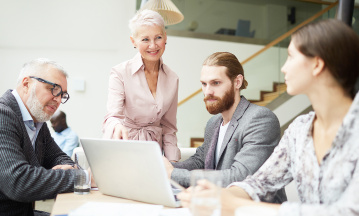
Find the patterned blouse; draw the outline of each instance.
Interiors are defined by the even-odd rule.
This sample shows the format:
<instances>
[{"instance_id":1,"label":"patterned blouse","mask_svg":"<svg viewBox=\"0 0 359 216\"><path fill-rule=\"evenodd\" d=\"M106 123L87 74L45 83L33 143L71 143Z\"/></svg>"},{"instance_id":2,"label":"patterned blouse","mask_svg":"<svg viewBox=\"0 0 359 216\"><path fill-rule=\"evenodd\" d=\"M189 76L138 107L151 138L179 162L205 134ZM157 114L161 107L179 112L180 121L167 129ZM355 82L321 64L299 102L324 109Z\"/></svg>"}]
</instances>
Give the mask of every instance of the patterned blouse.
<instances>
[{"instance_id":1,"label":"patterned blouse","mask_svg":"<svg viewBox=\"0 0 359 216\"><path fill-rule=\"evenodd\" d=\"M243 182L237 182L228 186L238 186L244 189L254 201L268 201L272 199L275 191L284 187L292 181L295 181L301 203L291 202L286 202L281 205L278 214L281 216L297 216L301 215L306 216L337 216L342 215L346 216L359 215L359 107L359 96L357 95L354 100L339 129L333 141L332 147L326 154L320 164L318 164L313 143L312 130L313 121L315 117L314 112L298 117L288 128L271 156L257 172L252 176L247 177Z\"/></svg>"}]
</instances>

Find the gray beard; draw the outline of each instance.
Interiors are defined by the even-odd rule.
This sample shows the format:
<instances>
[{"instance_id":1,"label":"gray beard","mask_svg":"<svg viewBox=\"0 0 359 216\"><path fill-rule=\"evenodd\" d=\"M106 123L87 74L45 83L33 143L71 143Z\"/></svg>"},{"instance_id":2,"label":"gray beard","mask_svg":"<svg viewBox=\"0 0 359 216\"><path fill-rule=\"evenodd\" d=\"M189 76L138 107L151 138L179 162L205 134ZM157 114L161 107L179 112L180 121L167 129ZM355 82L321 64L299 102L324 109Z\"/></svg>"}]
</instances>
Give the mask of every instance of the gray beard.
<instances>
[{"instance_id":1,"label":"gray beard","mask_svg":"<svg viewBox=\"0 0 359 216\"><path fill-rule=\"evenodd\" d=\"M38 99L36 95L36 85L35 85L32 90L30 94L30 96L26 103L27 107L28 107L31 114L36 120L38 122L45 122L49 120L50 120L51 117L52 116L43 111L43 106Z\"/></svg>"}]
</instances>

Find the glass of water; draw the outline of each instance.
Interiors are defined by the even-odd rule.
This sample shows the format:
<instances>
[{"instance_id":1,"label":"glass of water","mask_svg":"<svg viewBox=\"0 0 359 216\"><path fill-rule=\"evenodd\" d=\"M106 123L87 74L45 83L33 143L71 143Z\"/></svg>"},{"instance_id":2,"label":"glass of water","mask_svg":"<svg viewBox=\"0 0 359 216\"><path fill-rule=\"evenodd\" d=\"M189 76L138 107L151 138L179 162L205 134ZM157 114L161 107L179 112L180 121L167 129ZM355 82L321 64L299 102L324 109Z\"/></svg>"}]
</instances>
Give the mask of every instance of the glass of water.
<instances>
[{"instance_id":1,"label":"glass of water","mask_svg":"<svg viewBox=\"0 0 359 216\"><path fill-rule=\"evenodd\" d=\"M85 194L89 194L91 189L91 184L90 167L88 163L84 152L76 152L75 155L75 174L74 189L74 193L77 194L81 195Z\"/></svg>"},{"instance_id":2,"label":"glass of water","mask_svg":"<svg viewBox=\"0 0 359 216\"><path fill-rule=\"evenodd\" d=\"M221 172L213 170L192 170L191 173L191 177L192 195L190 207L193 216L221 216L221 195L220 195L222 183ZM210 189L201 187L197 184L198 180L202 180L202 179L206 180L213 185Z\"/></svg>"}]
</instances>

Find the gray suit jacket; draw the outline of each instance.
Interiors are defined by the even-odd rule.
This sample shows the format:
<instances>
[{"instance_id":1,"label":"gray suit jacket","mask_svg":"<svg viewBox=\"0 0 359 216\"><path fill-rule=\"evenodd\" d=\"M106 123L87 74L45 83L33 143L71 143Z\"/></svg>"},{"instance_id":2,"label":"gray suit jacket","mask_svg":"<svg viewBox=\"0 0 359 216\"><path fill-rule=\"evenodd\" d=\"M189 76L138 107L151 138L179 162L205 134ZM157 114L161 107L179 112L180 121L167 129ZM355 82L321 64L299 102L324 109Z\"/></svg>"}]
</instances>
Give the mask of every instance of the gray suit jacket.
<instances>
[{"instance_id":1,"label":"gray suit jacket","mask_svg":"<svg viewBox=\"0 0 359 216\"><path fill-rule=\"evenodd\" d=\"M241 99L232 117L225 135L221 149L218 163L214 165L216 170L221 170L223 187L227 187L230 183L244 180L249 175L254 174L269 157L279 142L280 138L280 127L278 119L273 112L266 108L252 104L246 100L245 96L241 96ZM188 159L182 162L172 163L175 168L172 173L171 178L186 187L190 186L190 170L199 169L204 169L206 157L212 144L216 145L218 138L218 129L223 120L221 114L217 114L208 121L206 127L203 145L197 148L196 153ZM281 201L285 201L286 197L283 190L281 196Z\"/></svg>"},{"instance_id":2,"label":"gray suit jacket","mask_svg":"<svg viewBox=\"0 0 359 216\"><path fill-rule=\"evenodd\" d=\"M20 109L15 98L9 89L0 99L0 215L33 215L32 203L36 200L41 200L53 198L59 193L68 192L73 191L74 179L74 170L51 170L53 166L61 164L73 164L72 160L59 148L52 138L46 123L44 123L40 130L35 144L36 150L34 150L24 124Z\"/></svg>"}]
</instances>

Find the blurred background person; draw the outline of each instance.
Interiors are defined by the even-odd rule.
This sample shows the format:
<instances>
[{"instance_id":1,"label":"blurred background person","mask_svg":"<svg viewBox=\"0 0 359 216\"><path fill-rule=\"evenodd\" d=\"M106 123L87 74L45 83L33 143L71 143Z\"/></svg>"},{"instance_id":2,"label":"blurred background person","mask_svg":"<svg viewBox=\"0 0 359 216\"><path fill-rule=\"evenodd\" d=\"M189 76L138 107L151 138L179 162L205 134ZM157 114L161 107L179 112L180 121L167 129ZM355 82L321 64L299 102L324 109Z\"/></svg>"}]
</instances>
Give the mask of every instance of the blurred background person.
<instances>
[{"instance_id":1,"label":"blurred background person","mask_svg":"<svg viewBox=\"0 0 359 216\"><path fill-rule=\"evenodd\" d=\"M62 111L57 111L52 117L50 120L52 127L55 131L52 135L52 136L57 144L61 149L64 152L69 156L71 157L73 153L74 148L78 147L79 145L79 139L76 133L69 127L68 127L66 119L66 114Z\"/></svg>"},{"instance_id":2,"label":"blurred background person","mask_svg":"<svg viewBox=\"0 0 359 216\"><path fill-rule=\"evenodd\" d=\"M177 130L176 121L178 97L178 77L168 66L163 63L162 56L165 50L167 38L165 30L164 21L160 14L151 10L141 10L130 20L129 25L132 35L130 38L133 45L139 52L135 57L112 68L109 81L109 89L107 107L107 113L103 125L104 138L140 140L149 140L158 142L165 156L171 161L178 161L180 158L180 151L177 145L177 139L176 134Z\"/></svg>"},{"instance_id":3,"label":"blurred background person","mask_svg":"<svg viewBox=\"0 0 359 216\"><path fill-rule=\"evenodd\" d=\"M287 92L291 95L304 94L308 96L314 111L296 118L285 132L279 144L264 165L252 176L247 177L244 181L233 183L226 189L222 190L222 215L233 215L237 207L253 205L256 209L261 206L271 208L276 211L279 216L299 215L314 216L332 216L343 215L350 216L359 215L359 120L359 98L354 89L355 83L359 75L359 37L351 28L339 20L329 19L306 25L294 33L288 49L288 56L287 60L282 68L287 86ZM285 202L281 205L264 203L273 196L275 191L288 185L291 181L295 181L301 202ZM189 206L190 198L190 192L179 194L185 206ZM213 188L208 182L203 181L199 184L205 188Z\"/></svg>"}]
</instances>

